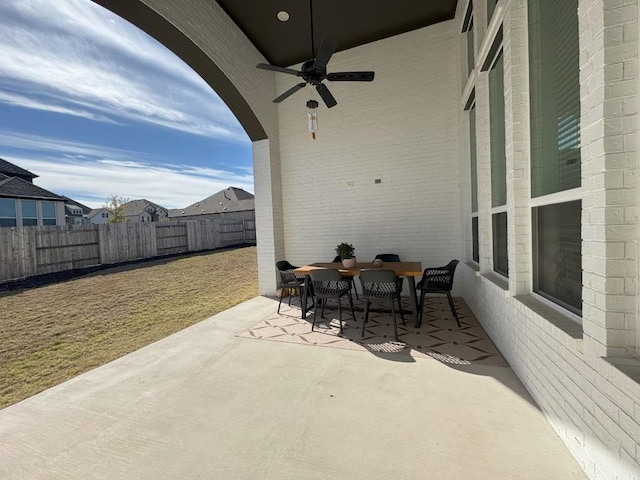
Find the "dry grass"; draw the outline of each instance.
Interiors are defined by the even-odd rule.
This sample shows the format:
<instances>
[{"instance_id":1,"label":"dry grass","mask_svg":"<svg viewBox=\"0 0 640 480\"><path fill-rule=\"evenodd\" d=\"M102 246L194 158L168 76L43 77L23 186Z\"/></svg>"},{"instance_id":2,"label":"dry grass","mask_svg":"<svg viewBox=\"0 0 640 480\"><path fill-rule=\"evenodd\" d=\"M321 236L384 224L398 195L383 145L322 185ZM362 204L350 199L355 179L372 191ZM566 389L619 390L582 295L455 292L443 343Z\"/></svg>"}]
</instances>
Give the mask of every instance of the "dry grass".
<instances>
[{"instance_id":1,"label":"dry grass","mask_svg":"<svg viewBox=\"0 0 640 480\"><path fill-rule=\"evenodd\" d=\"M257 276L256 247L237 249L147 262L140 264L112 268L68 281L36 288L0 293L0 409L165 337L257 295Z\"/></svg>"}]
</instances>

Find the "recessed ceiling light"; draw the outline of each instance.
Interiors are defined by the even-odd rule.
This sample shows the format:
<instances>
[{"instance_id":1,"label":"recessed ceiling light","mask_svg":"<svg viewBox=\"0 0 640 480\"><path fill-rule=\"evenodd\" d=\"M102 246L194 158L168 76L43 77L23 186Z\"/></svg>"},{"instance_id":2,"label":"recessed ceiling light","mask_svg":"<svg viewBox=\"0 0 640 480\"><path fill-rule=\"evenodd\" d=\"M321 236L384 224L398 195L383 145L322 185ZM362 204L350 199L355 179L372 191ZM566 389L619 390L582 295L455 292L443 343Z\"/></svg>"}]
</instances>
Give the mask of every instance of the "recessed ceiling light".
<instances>
[{"instance_id":1,"label":"recessed ceiling light","mask_svg":"<svg viewBox=\"0 0 640 480\"><path fill-rule=\"evenodd\" d=\"M288 12L284 11L280 11L277 13L277 17L280 21L284 22L288 21L290 17Z\"/></svg>"}]
</instances>

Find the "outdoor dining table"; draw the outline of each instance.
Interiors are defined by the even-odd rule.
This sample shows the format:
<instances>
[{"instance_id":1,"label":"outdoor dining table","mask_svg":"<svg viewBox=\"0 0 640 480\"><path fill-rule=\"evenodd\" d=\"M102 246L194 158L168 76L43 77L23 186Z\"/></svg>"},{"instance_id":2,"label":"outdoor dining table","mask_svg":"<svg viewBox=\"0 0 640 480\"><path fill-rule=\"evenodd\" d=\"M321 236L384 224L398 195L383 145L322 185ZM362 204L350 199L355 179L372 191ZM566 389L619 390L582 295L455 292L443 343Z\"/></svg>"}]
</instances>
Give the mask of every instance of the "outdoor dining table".
<instances>
[{"instance_id":1,"label":"outdoor dining table","mask_svg":"<svg viewBox=\"0 0 640 480\"><path fill-rule=\"evenodd\" d=\"M419 277L423 274L421 262L385 262L379 266L369 263L356 263L354 267L346 268L339 262L333 263L314 263L300 267L294 270L295 275L305 275L309 281L311 271L317 269L331 269L338 270L342 275L354 277L359 276L361 269L387 269L392 270L399 276L407 278L409 289L409 298L415 327L420 327L420 317L418 314L418 304L416 288L415 277ZM308 292L308 288L305 288L302 304L302 317L305 318L307 311L306 307Z\"/></svg>"}]
</instances>

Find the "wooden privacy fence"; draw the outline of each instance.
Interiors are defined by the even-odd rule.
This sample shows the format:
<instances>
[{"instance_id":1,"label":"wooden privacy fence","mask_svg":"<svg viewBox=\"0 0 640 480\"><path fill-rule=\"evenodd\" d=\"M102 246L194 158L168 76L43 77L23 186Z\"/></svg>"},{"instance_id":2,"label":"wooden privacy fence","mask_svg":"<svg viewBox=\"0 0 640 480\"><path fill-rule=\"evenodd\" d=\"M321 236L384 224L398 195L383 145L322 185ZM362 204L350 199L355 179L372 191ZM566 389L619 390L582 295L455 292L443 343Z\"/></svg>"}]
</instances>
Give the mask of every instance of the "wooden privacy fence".
<instances>
[{"instance_id":1,"label":"wooden privacy fence","mask_svg":"<svg viewBox=\"0 0 640 480\"><path fill-rule=\"evenodd\" d=\"M72 226L9 227L0 228L0 282L44 274L101 265L105 265L174 254L208 250L244 244L256 244L255 220L220 220L169 222L157 222Z\"/></svg>"}]
</instances>

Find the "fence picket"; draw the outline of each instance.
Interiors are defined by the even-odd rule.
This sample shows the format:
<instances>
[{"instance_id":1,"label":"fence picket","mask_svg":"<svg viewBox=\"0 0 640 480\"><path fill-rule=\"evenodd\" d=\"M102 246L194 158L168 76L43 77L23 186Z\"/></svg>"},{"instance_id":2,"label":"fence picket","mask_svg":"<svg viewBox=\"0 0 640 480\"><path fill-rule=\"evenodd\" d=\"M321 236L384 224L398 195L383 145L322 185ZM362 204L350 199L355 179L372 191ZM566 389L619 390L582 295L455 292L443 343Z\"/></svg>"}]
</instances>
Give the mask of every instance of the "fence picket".
<instances>
[{"instance_id":1,"label":"fence picket","mask_svg":"<svg viewBox=\"0 0 640 480\"><path fill-rule=\"evenodd\" d=\"M156 222L98 225L73 225L26 227L10 227L0 228L0 283L36 275L99 265L113 264L171 254L208 250L242 244L255 244L255 220L189 220L188 221Z\"/></svg>"}]
</instances>

